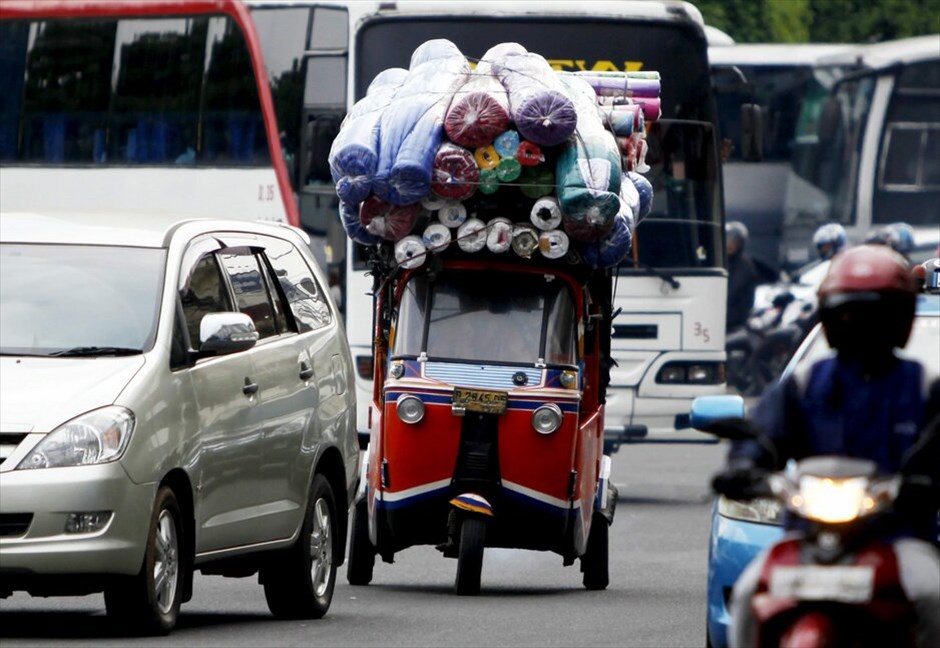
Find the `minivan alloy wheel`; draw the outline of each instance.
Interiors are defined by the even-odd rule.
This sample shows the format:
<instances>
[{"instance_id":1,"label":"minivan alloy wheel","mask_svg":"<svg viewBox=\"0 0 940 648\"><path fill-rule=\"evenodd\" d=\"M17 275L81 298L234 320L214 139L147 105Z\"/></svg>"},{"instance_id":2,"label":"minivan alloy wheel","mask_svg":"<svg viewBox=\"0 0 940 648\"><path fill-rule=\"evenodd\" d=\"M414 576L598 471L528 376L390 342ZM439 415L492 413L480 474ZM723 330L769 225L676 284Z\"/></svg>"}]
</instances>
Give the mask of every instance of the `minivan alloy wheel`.
<instances>
[{"instance_id":1,"label":"minivan alloy wheel","mask_svg":"<svg viewBox=\"0 0 940 648\"><path fill-rule=\"evenodd\" d=\"M315 596L321 597L325 594L328 587L333 566L333 541L331 533L331 523L329 506L323 497L317 499L314 508L313 524L310 537L311 574Z\"/></svg>"}]
</instances>

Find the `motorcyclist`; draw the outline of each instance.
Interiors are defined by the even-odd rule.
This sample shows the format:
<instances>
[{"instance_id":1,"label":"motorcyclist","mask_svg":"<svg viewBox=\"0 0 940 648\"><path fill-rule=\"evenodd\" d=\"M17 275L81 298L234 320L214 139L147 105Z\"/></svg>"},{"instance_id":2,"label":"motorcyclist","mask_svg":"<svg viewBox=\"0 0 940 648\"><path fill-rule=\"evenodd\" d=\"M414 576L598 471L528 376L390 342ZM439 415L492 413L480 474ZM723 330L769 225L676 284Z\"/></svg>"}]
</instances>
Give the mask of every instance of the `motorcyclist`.
<instances>
[{"instance_id":1,"label":"motorcyclist","mask_svg":"<svg viewBox=\"0 0 940 648\"><path fill-rule=\"evenodd\" d=\"M837 223L827 223L820 226L814 234L812 240L821 261L825 261L829 260L846 246L847 242L847 235L843 226Z\"/></svg>"},{"instance_id":2,"label":"motorcyclist","mask_svg":"<svg viewBox=\"0 0 940 648\"><path fill-rule=\"evenodd\" d=\"M751 257L745 250L748 237L747 227L743 223L736 221L726 223L726 241L727 263L729 276L727 304L726 330L730 331L739 327L744 326L754 305L755 290L759 282L759 273Z\"/></svg>"},{"instance_id":3,"label":"motorcyclist","mask_svg":"<svg viewBox=\"0 0 940 648\"><path fill-rule=\"evenodd\" d=\"M916 296L914 281L904 259L886 245L861 245L836 255L819 289L820 316L827 340L836 353L796 372L768 389L752 413L751 422L774 443L776 456L754 439L733 442L727 468L712 481L716 491L734 498L754 483L760 470L782 469L787 460L816 455L841 455L874 460L882 471L901 474L905 457L927 428L940 425L940 381L927 379L922 364L897 356L894 348L905 346L913 324ZM936 540L936 518L940 494L940 445L933 434L927 458L919 456L919 486L905 486L896 502L898 513L886 535L897 555L901 582L918 615L917 637L919 645L940 646L940 554L928 539ZM732 629L729 637L733 646L754 646L757 630L750 604L767 553L758 556L744 571L735 586L731 600ZM795 521L786 524L793 531Z\"/></svg>"}]
</instances>

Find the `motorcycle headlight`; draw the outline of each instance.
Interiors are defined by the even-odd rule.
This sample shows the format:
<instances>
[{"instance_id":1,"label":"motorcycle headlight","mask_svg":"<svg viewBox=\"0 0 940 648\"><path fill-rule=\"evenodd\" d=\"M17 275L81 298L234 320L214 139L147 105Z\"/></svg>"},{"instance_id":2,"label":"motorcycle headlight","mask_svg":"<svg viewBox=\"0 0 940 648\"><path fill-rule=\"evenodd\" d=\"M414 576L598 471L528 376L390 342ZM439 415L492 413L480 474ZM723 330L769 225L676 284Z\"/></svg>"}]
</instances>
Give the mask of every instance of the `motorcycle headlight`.
<instances>
[{"instance_id":1,"label":"motorcycle headlight","mask_svg":"<svg viewBox=\"0 0 940 648\"><path fill-rule=\"evenodd\" d=\"M109 406L82 415L62 425L44 437L17 466L17 470L88 465L106 463L119 459L127 445L135 425L135 419L132 412L120 406Z\"/></svg>"},{"instance_id":2,"label":"motorcycle headlight","mask_svg":"<svg viewBox=\"0 0 940 648\"><path fill-rule=\"evenodd\" d=\"M718 513L723 516L732 519L756 523L777 525L781 524L781 519L783 508L778 500L770 498L758 498L747 501L737 501L721 496L718 501Z\"/></svg>"},{"instance_id":3,"label":"motorcycle headlight","mask_svg":"<svg viewBox=\"0 0 940 648\"><path fill-rule=\"evenodd\" d=\"M538 432L542 434L550 434L556 431L560 427L562 420L562 412L559 406L553 403L549 403L538 408L533 412L532 419L533 428Z\"/></svg>"},{"instance_id":4,"label":"motorcycle headlight","mask_svg":"<svg viewBox=\"0 0 940 648\"><path fill-rule=\"evenodd\" d=\"M860 477L836 479L805 475L800 477L798 492L790 496L790 505L805 518L826 523L838 523L851 521L871 511L874 507L874 503L867 493L868 478Z\"/></svg>"}]
</instances>

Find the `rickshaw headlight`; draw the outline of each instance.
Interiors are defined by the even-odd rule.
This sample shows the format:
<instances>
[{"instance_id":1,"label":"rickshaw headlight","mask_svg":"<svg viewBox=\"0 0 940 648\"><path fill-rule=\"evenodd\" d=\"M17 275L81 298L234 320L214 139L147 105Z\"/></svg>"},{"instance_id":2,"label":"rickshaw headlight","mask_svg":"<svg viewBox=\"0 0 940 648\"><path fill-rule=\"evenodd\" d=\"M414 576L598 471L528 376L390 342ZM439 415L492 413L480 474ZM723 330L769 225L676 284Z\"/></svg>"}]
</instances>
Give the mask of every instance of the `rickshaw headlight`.
<instances>
[{"instance_id":1,"label":"rickshaw headlight","mask_svg":"<svg viewBox=\"0 0 940 648\"><path fill-rule=\"evenodd\" d=\"M533 428L538 432L542 434L550 434L556 431L560 427L562 420L562 412L558 405L550 403L539 407L533 412L532 419Z\"/></svg>"},{"instance_id":2,"label":"rickshaw headlight","mask_svg":"<svg viewBox=\"0 0 940 648\"><path fill-rule=\"evenodd\" d=\"M404 364L399 361L395 361L390 364L389 374L392 378L396 379L400 378L404 375L405 369Z\"/></svg>"},{"instance_id":3,"label":"rickshaw headlight","mask_svg":"<svg viewBox=\"0 0 940 648\"><path fill-rule=\"evenodd\" d=\"M418 398L412 395L403 394L396 400L397 412L400 419L404 422L410 424L415 424L421 421L424 415L425 411L424 403Z\"/></svg>"}]
</instances>

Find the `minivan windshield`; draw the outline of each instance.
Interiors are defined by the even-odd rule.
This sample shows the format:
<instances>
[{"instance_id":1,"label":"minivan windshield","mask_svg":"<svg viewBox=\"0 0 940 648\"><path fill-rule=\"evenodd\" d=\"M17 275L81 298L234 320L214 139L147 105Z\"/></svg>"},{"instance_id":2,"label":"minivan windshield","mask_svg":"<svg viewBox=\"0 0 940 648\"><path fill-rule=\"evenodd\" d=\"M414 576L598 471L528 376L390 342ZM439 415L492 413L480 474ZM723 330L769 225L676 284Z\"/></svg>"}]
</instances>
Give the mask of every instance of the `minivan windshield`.
<instances>
[{"instance_id":1,"label":"minivan windshield","mask_svg":"<svg viewBox=\"0 0 940 648\"><path fill-rule=\"evenodd\" d=\"M534 365L540 358L549 364L575 365L577 361L576 313L573 298L566 282L550 275L530 274L511 277L485 272L443 273L431 282L426 274L413 277L404 288L392 352L394 356L416 357L425 351L429 359L471 361Z\"/></svg>"},{"instance_id":2,"label":"minivan windshield","mask_svg":"<svg viewBox=\"0 0 940 648\"><path fill-rule=\"evenodd\" d=\"M148 350L154 343L164 275L165 251L160 249L106 246L3 244L0 248L0 354L49 356L112 355L138 353Z\"/></svg>"}]
</instances>

